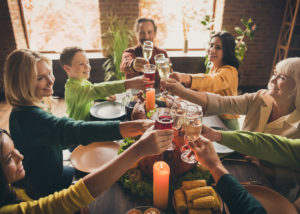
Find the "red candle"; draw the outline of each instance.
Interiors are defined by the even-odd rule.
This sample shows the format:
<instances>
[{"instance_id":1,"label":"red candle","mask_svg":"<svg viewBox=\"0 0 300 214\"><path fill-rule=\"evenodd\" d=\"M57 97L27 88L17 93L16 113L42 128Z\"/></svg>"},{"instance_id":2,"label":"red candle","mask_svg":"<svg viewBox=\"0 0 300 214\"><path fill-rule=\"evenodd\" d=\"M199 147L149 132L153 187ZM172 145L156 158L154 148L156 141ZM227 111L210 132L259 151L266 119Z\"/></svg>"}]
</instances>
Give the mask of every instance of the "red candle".
<instances>
[{"instance_id":1,"label":"red candle","mask_svg":"<svg viewBox=\"0 0 300 214\"><path fill-rule=\"evenodd\" d=\"M154 206L160 209L166 209L168 205L169 185L170 166L165 162L163 161L157 161L153 166L153 202Z\"/></svg>"}]
</instances>

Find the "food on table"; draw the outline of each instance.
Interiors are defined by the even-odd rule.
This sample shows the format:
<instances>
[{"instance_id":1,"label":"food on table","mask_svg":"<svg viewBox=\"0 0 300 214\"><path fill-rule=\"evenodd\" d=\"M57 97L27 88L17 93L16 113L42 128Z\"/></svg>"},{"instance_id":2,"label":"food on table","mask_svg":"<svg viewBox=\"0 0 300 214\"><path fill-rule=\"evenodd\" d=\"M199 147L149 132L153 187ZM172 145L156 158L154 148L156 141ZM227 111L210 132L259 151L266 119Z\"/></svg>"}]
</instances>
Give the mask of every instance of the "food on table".
<instances>
[{"instance_id":1,"label":"food on table","mask_svg":"<svg viewBox=\"0 0 300 214\"><path fill-rule=\"evenodd\" d=\"M194 188L207 186L206 180L193 180L191 181L183 181L182 184L183 189L186 190L192 189Z\"/></svg>"},{"instance_id":2,"label":"food on table","mask_svg":"<svg viewBox=\"0 0 300 214\"><path fill-rule=\"evenodd\" d=\"M210 209L189 209L188 212L188 214L212 214L212 210Z\"/></svg>"},{"instance_id":3,"label":"food on table","mask_svg":"<svg viewBox=\"0 0 300 214\"><path fill-rule=\"evenodd\" d=\"M193 200L201 197L213 195L214 193L214 189L210 186L203 186L205 187L200 187L188 190L185 190L185 192L186 198L188 202L193 201Z\"/></svg>"},{"instance_id":4,"label":"food on table","mask_svg":"<svg viewBox=\"0 0 300 214\"><path fill-rule=\"evenodd\" d=\"M175 190L174 193L176 208L176 210L181 211L179 212L183 212L186 211L187 207L187 204L185 198L184 191L183 193L182 188Z\"/></svg>"},{"instance_id":5,"label":"food on table","mask_svg":"<svg viewBox=\"0 0 300 214\"><path fill-rule=\"evenodd\" d=\"M192 181L186 181L182 182L182 187L174 191L174 203L175 209L179 212L184 213L186 212L190 214L203 213L213 213L213 211L221 211L221 203L218 196L214 189L210 186L206 186L206 180L194 180ZM194 184L202 187L197 187L191 188ZM184 189L184 184L186 188L187 187L192 189Z\"/></svg>"},{"instance_id":6,"label":"food on table","mask_svg":"<svg viewBox=\"0 0 300 214\"><path fill-rule=\"evenodd\" d=\"M218 204L217 200L219 200L214 196L210 195L208 196L200 197L192 201L192 207L196 209L199 208L214 208L218 206Z\"/></svg>"},{"instance_id":7,"label":"food on table","mask_svg":"<svg viewBox=\"0 0 300 214\"><path fill-rule=\"evenodd\" d=\"M160 214L160 211L158 209L154 208L150 208L146 210L145 209L144 214Z\"/></svg>"},{"instance_id":8,"label":"food on table","mask_svg":"<svg viewBox=\"0 0 300 214\"><path fill-rule=\"evenodd\" d=\"M136 181L140 181L142 177L142 174L140 170L135 168L128 170L128 172L127 172L131 181L136 182Z\"/></svg>"},{"instance_id":9,"label":"food on table","mask_svg":"<svg viewBox=\"0 0 300 214\"><path fill-rule=\"evenodd\" d=\"M146 119L147 117L146 118L145 104L145 100L143 96L143 91L140 91L137 95L138 99L137 97L137 102L134 107L132 111L131 119L133 120L142 119Z\"/></svg>"},{"instance_id":10,"label":"food on table","mask_svg":"<svg viewBox=\"0 0 300 214\"><path fill-rule=\"evenodd\" d=\"M143 212L141 210L137 209L132 209L125 214L143 214Z\"/></svg>"}]
</instances>

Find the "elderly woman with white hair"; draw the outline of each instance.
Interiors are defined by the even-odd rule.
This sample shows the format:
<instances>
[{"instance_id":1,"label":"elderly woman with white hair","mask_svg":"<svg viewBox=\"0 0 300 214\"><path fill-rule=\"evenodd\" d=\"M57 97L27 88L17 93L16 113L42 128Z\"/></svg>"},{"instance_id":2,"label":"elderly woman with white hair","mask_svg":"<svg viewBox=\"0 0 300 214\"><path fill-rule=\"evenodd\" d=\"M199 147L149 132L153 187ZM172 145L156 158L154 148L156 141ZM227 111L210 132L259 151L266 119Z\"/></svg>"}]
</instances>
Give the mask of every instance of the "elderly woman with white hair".
<instances>
[{"instance_id":1,"label":"elderly woman with white hair","mask_svg":"<svg viewBox=\"0 0 300 214\"><path fill-rule=\"evenodd\" d=\"M169 79L163 83L164 87L171 93L177 95L182 98L202 106L206 115L231 114L235 114L246 115L242 130L275 134L290 138L300 138L300 132L299 128L300 122L300 58L296 57L294 58L290 58L280 61L276 66L273 74L268 84L268 89L263 89L253 93L248 93L238 96L222 96L206 92L198 92L185 88L180 83L173 79Z\"/></svg>"},{"instance_id":2,"label":"elderly woman with white hair","mask_svg":"<svg viewBox=\"0 0 300 214\"><path fill-rule=\"evenodd\" d=\"M222 113L246 115L242 130L247 131L267 133L294 139L300 139L300 58L296 57L286 59L279 62L276 66L273 74L268 83L268 89L263 89L253 93L248 93L238 96L222 96L206 92L198 92L185 88L180 83L173 79L169 79L161 84L171 93L177 95L182 98L202 106L206 115L217 115ZM280 165L270 164L275 162L270 157L269 162L261 162L261 166L264 171L271 179L273 184L277 187L276 190L280 192L291 200L295 199L295 197L299 197L300 177L300 171ZM246 149L245 144L241 143L242 140L240 139L230 143L235 144L235 148ZM269 150L261 149L260 153L264 153L272 156L275 151ZM243 154L259 157L250 152L249 146L246 153L244 150ZM223 145L229 146L230 142L224 142ZM256 138L261 138L260 135L256 135ZM299 157L300 155L296 153L295 156ZM260 148L264 148L264 145L261 145ZM265 142L261 140L261 144Z\"/></svg>"}]
</instances>

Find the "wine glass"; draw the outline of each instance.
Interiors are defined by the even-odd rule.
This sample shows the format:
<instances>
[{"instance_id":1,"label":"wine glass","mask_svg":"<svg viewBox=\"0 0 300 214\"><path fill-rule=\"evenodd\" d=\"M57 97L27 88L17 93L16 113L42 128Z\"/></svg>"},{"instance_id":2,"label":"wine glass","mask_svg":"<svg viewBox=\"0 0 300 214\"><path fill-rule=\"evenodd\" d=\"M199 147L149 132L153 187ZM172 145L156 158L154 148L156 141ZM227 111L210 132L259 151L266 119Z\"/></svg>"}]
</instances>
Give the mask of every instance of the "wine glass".
<instances>
[{"instance_id":1,"label":"wine glass","mask_svg":"<svg viewBox=\"0 0 300 214\"><path fill-rule=\"evenodd\" d=\"M156 66L152 64L145 64L144 67L144 76L150 79L150 81L155 80L155 78ZM146 88L152 87L153 89L154 85L147 85L146 83Z\"/></svg>"},{"instance_id":2,"label":"wine glass","mask_svg":"<svg viewBox=\"0 0 300 214\"><path fill-rule=\"evenodd\" d=\"M148 40L146 41L144 41L143 46L143 57L148 60L150 60L150 59L152 55L153 46L153 42Z\"/></svg>"},{"instance_id":3,"label":"wine glass","mask_svg":"<svg viewBox=\"0 0 300 214\"><path fill-rule=\"evenodd\" d=\"M202 107L197 105L188 105L186 109L186 113L184 123L184 129L185 133L184 136L184 140L185 144L186 144L190 141L194 142L198 139L201 133L202 127L203 114ZM197 162L194 154L191 150L187 145L186 145L185 145L181 147L181 151L183 152L181 156L182 161L187 162L185 163L193 164Z\"/></svg>"},{"instance_id":4,"label":"wine glass","mask_svg":"<svg viewBox=\"0 0 300 214\"><path fill-rule=\"evenodd\" d=\"M171 113L173 120L173 124L174 136L176 136L180 135L180 130L182 127L184 120L186 112L187 103L183 100L177 98L176 100L175 98L173 104L171 108Z\"/></svg>"},{"instance_id":5,"label":"wine glass","mask_svg":"<svg viewBox=\"0 0 300 214\"><path fill-rule=\"evenodd\" d=\"M154 116L155 122L154 128L157 129L172 129L173 124L173 120L170 109L168 108L158 108ZM172 142L168 148L167 147L167 151L171 151L175 150L176 145Z\"/></svg>"}]
</instances>

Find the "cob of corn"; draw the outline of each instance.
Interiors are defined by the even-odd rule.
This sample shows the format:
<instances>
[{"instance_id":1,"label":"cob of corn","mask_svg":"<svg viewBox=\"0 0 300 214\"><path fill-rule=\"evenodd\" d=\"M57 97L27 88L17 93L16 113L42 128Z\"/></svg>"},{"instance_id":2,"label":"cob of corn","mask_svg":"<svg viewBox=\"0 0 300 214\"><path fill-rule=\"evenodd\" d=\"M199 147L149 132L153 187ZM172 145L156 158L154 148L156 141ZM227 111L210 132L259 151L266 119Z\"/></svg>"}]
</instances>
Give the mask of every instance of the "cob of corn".
<instances>
[{"instance_id":1,"label":"cob of corn","mask_svg":"<svg viewBox=\"0 0 300 214\"><path fill-rule=\"evenodd\" d=\"M216 208L218 205L216 198L214 196L210 195L211 196L206 196L193 200L193 208L195 209L212 208Z\"/></svg>"},{"instance_id":2,"label":"cob of corn","mask_svg":"<svg viewBox=\"0 0 300 214\"><path fill-rule=\"evenodd\" d=\"M206 180L193 180L191 181L183 181L182 184L183 189L186 190L192 189L194 188L207 186Z\"/></svg>"},{"instance_id":3,"label":"cob of corn","mask_svg":"<svg viewBox=\"0 0 300 214\"><path fill-rule=\"evenodd\" d=\"M212 213L211 209L189 209L188 214L212 214Z\"/></svg>"},{"instance_id":4,"label":"cob of corn","mask_svg":"<svg viewBox=\"0 0 300 214\"><path fill-rule=\"evenodd\" d=\"M174 193L175 201L176 209L181 212L182 212L186 211L187 207L187 203L186 202L184 193L180 187L179 189L175 190Z\"/></svg>"},{"instance_id":5,"label":"cob of corn","mask_svg":"<svg viewBox=\"0 0 300 214\"><path fill-rule=\"evenodd\" d=\"M210 186L203 186L205 187L201 187L188 190L185 191L186 198L188 202L189 202L198 198L205 196L213 195L215 193L214 189Z\"/></svg>"}]
</instances>

